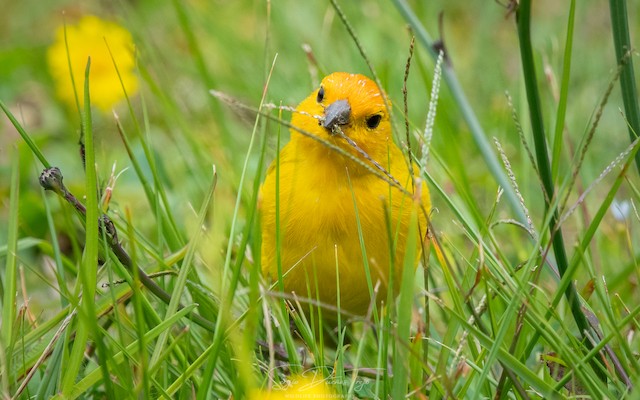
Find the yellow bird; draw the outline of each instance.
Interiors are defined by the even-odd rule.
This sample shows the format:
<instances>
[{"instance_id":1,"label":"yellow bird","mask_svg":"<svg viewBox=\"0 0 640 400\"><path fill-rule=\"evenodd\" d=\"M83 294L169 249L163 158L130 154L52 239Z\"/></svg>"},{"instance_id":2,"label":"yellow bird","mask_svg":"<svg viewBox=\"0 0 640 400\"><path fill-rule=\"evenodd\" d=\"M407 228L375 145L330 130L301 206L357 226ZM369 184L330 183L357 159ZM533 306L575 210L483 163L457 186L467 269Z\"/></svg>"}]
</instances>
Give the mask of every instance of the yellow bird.
<instances>
[{"instance_id":1,"label":"yellow bird","mask_svg":"<svg viewBox=\"0 0 640 400\"><path fill-rule=\"evenodd\" d=\"M338 299L336 270L339 274L340 310L364 316L372 303L386 299L391 265L395 268L395 281L400 282L411 215L416 212L422 242L427 230L427 218L423 210L430 211L430 200L427 187L423 182L414 193L414 184L404 155L393 141L389 115L384 98L376 83L362 75L337 72L324 78L319 88L299 104L290 121L294 127L308 133L311 137L291 128L291 141L281 149L278 168L275 160L268 170L260 195L262 240L261 257L262 272L273 282L277 282L280 270L286 292L336 307ZM380 285L376 300L372 299L367 282L367 264L373 286ZM353 157L346 156L329 145L340 148ZM279 245L277 238L277 225L280 233ZM359 228L364 246L362 250Z\"/></svg>"}]
</instances>

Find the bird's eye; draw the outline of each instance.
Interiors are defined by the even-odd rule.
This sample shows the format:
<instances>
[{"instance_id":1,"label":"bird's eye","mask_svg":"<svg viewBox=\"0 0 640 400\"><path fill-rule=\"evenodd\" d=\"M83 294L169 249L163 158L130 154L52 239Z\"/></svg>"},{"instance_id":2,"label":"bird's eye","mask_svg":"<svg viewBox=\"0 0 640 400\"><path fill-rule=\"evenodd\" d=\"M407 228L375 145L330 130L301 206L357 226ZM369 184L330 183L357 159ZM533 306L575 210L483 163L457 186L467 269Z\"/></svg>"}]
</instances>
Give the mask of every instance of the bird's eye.
<instances>
[{"instance_id":1,"label":"bird's eye","mask_svg":"<svg viewBox=\"0 0 640 400\"><path fill-rule=\"evenodd\" d=\"M372 129L376 128L380 124L382 117L380 114L374 114L366 119L367 128Z\"/></svg>"},{"instance_id":2,"label":"bird's eye","mask_svg":"<svg viewBox=\"0 0 640 400\"><path fill-rule=\"evenodd\" d=\"M317 96L317 102L320 103L323 101L324 97L324 88L321 86L318 91Z\"/></svg>"}]
</instances>

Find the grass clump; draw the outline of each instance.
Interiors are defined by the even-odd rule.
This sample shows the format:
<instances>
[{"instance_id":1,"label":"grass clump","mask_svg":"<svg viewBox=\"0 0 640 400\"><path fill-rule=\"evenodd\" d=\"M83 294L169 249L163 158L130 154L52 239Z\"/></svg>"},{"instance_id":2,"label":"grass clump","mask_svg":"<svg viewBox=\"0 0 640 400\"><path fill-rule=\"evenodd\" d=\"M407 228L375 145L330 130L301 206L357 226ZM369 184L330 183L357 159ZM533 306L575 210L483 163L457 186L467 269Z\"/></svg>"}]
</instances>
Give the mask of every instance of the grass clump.
<instances>
[{"instance_id":1,"label":"grass clump","mask_svg":"<svg viewBox=\"0 0 640 400\"><path fill-rule=\"evenodd\" d=\"M531 9L531 2L477 6L453 2L424 3L392 2L237 2L222 5L142 2L72 7L64 1L47 5L39 15L66 15L55 22L72 26L79 15L94 14L128 28L135 44L137 93L128 93L121 77L113 83L123 96L112 112L103 112L90 101L97 91L89 62L81 83L76 80L75 109L57 98L54 80L42 67L56 27L46 22L40 30L26 29L40 23L29 1L13 5L0 71L7 78L0 92L0 105L7 121L0 136L0 248L2 315L0 331L0 390L6 398L276 398L280 394L358 398L634 398L640 374L638 326L639 305L638 185L636 124L637 100L631 85L635 55L629 51L638 32L619 3L610 1L612 30L593 15L608 17L602 5L571 3ZM257 196L265 168L288 138L289 108L313 90L320 75L336 70L359 72L372 76L393 100L396 136L432 192L428 254L417 273L393 277L402 291L366 317L342 316L336 329L323 329L323 305L284 293L261 277ZM104 49L118 77L120 61L106 36ZM443 9L438 40L433 40L425 27L435 26ZM23 47L32 48L34 57L21 57ZM418 254L420 245L412 242L407 253ZM413 34L410 62L403 63ZM302 303L316 312L295 312Z\"/></svg>"}]
</instances>

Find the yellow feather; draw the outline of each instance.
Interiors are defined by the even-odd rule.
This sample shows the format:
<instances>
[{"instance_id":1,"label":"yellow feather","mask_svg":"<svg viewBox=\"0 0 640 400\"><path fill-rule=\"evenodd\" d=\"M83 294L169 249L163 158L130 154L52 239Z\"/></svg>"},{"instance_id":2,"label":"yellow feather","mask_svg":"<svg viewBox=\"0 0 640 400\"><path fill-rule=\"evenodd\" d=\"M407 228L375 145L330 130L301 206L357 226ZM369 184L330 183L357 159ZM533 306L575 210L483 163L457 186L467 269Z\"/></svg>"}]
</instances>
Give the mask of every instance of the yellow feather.
<instances>
[{"instance_id":1,"label":"yellow feather","mask_svg":"<svg viewBox=\"0 0 640 400\"><path fill-rule=\"evenodd\" d=\"M392 259L398 282L400 277L411 213L421 206L418 211L420 232L424 235L427 230L426 216L421 210L430 210L430 201L427 186L422 184L418 201L412 196L412 178L403 154L393 141L389 118L383 97L375 83L361 74L333 73L322 80L321 87L300 103L292 117L292 125L349 152L371 168L366 168L322 143L292 130L290 142L281 149L279 169L272 163L261 189L262 272L274 282L279 278L276 256L276 180L279 185L279 223L281 235L281 268L284 275L284 290L335 306L337 301L336 264L339 271L341 309L364 316L372 302L367 284L364 259L359 238L357 217L358 215L372 281L374 286L379 282L380 288L376 301L385 300ZM404 187L408 193L403 192L372 172L378 168L341 136L322 126L327 107L339 100L347 100L350 107L349 121L339 126L342 132ZM381 115L376 127L367 126L367 121L375 115ZM391 239L388 235L386 209L390 215ZM393 258L390 254L390 239L395 243ZM371 126L376 120L369 120Z\"/></svg>"}]
</instances>

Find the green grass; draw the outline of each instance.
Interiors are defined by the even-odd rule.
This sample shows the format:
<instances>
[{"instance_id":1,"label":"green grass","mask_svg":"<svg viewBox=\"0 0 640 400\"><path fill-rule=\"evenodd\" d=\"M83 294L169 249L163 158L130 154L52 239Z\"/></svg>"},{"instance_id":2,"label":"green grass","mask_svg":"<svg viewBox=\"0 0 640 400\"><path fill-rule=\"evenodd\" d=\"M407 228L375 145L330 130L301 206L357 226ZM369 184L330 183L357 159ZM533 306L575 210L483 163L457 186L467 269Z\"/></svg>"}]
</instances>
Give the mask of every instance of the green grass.
<instances>
[{"instance_id":1,"label":"green grass","mask_svg":"<svg viewBox=\"0 0 640 400\"><path fill-rule=\"evenodd\" d=\"M624 55L639 35L636 4L584 2L522 2L516 14L496 3L392 1L334 2L125 2L76 6L62 0L37 7L30 0L9 5L0 30L7 39L0 44L0 106L7 117L0 126L0 378L0 393L6 398L247 398L258 390L281 386L293 374L315 375L346 398L564 398L584 395L594 398L637 398L640 384L640 291L639 192L636 89L632 85L635 55ZM391 277L402 289L390 306L374 308L377 314L350 324L342 317L334 334L323 330L322 309L315 299L294 298L261 278L258 191L266 169L288 138L289 111L273 110L268 104L293 106L315 88L321 75L342 69L376 77L391 99L398 141L406 142L402 88L410 42L407 25L417 37L406 84L408 124L415 159L432 195L430 254L417 273ZM111 114L89 107L96 88L88 78L77 109L69 110L57 100L44 56L63 9L68 23L84 12L117 21L132 32L136 46L140 93L129 93ZM438 52L433 49L441 9L446 52L437 104L429 104ZM39 173L52 165L61 169L66 190L55 181L47 192L38 185ZM430 106L436 107L428 160L420 143ZM312 303L311 314L288 311L296 303ZM409 244L408 259L419 251L417 242ZM84 161L79 155L80 131L84 139ZM231 97L231 102L210 94L211 89ZM309 43L314 60L301 49ZM120 67L118 56L113 54L114 69Z\"/></svg>"}]
</instances>

